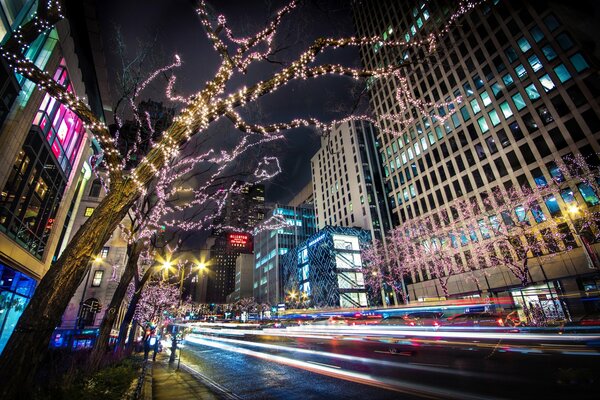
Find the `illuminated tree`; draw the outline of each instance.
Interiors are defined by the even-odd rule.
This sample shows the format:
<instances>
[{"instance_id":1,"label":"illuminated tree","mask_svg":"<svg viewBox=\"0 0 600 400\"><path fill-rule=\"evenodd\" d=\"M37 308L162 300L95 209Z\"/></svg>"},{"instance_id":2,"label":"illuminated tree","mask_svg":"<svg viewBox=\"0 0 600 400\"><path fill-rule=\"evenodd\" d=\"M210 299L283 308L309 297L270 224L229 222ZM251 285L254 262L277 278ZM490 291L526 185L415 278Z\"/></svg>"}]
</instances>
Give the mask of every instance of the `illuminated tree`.
<instances>
[{"instance_id":1,"label":"illuminated tree","mask_svg":"<svg viewBox=\"0 0 600 400\"><path fill-rule=\"evenodd\" d=\"M45 275L18 323L0 359L0 371L3 378L2 392L7 398L32 381L53 331L69 301L83 277L92 256L97 254L135 201L146 191L158 172L180 153L181 147L194 135L206 135L208 127L217 120L226 119L242 132L263 134L265 138L282 130L312 125L327 131L330 125L313 119L295 119L288 122L260 125L245 121L238 111L245 105L279 90L289 82L317 78L327 75L346 76L352 78L389 78L398 80L398 99L405 109L410 105L429 115L429 109L437 109L437 104L426 104L419 102L405 90L399 66L395 64L371 70L354 68L336 64L318 64L318 58L324 51L344 47L370 46L380 42L381 38L319 38L292 62L286 65L267 79L227 92L226 87L236 73L245 73L251 64L265 60L270 53L275 35L281 22L297 5L295 0L280 10L262 31L244 38L235 36L223 16L211 17L204 2L200 1L198 12L201 23L221 62L213 78L209 80L201 90L189 97L173 96L174 76L170 80L167 96L183 103L183 109L163 132L158 133L147 154L132 170L126 172L127 154L119 154L117 140L106 125L95 116L85 102L54 81L51 75L41 70L30 60L24 57L24 52L40 33L50 28L62 18L60 0L38 1L38 10L32 19L15 31L2 47L2 54L10 67L71 109L83 120L86 127L100 145L103 151L102 162L108 173L106 182L109 192L71 241L61 256ZM406 48L415 47L433 51L455 22L479 3L465 1L458 4L457 10L424 39L388 41L383 45ZM153 78L180 65L180 58L176 55L174 63L158 70L136 89L140 93ZM382 116L386 120L400 122L403 111L398 115Z\"/></svg>"},{"instance_id":2,"label":"illuminated tree","mask_svg":"<svg viewBox=\"0 0 600 400\"><path fill-rule=\"evenodd\" d=\"M160 281L149 284L143 292L140 300L137 305L135 312L135 319L139 321L143 324L148 323L158 324L163 317L164 312L179 306L180 300L180 292L178 286L171 283Z\"/></svg>"}]
</instances>

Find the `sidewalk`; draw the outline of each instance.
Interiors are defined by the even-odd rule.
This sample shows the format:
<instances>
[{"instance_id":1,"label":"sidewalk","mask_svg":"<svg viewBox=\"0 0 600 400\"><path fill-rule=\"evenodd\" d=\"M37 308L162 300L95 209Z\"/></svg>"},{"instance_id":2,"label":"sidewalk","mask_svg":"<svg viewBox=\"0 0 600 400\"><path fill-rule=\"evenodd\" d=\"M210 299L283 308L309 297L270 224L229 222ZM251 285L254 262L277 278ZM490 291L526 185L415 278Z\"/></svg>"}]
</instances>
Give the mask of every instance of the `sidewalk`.
<instances>
[{"instance_id":1,"label":"sidewalk","mask_svg":"<svg viewBox=\"0 0 600 400\"><path fill-rule=\"evenodd\" d=\"M169 357L164 353L160 353L152 367L152 399L159 400L163 399L167 400L186 399L193 399L214 400L223 398L216 394L209 388L188 372L183 368L177 371L177 362L170 366L168 362Z\"/></svg>"}]
</instances>

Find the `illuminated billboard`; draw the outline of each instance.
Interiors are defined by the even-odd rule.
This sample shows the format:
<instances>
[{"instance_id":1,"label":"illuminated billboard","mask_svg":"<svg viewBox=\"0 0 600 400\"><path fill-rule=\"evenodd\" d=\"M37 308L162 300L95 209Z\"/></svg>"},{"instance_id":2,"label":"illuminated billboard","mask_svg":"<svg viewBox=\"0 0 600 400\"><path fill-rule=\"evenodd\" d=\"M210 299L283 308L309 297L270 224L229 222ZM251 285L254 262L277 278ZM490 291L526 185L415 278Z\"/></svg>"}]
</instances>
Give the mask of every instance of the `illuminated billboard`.
<instances>
[{"instance_id":1,"label":"illuminated billboard","mask_svg":"<svg viewBox=\"0 0 600 400\"><path fill-rule=\"evenodd\" d=\"M253 247L253 239L251 234L245 233L236 232L228 233L227 242L228 248L230 251L234 251L244 253L252 253Z\"/></svg>"}]
</instances>

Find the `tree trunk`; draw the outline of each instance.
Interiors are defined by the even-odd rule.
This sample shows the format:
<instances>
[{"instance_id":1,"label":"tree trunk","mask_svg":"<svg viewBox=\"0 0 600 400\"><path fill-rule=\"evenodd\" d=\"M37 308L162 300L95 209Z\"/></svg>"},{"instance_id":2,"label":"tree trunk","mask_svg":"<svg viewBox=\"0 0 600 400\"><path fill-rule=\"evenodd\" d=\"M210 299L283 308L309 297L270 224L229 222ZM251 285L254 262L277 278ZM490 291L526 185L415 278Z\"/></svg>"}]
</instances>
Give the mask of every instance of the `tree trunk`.
<instances>
[{"instance_id":1,"label":"tree trunk","mask_svg":"<svg viewBox=\"0 0 600 400\"><path fill-rule=\"evenodd\" d=\"M100 332L93 349L88 364L91 370L96 370L100 365L103 357L108 351L109 347L110 333L114 324L128 287L134 275L137 271L138 263L140 255L144 246L138 241L128 245L128 259L125 268L118 285L115 291L100 327Z\"/></svg>"},{"instance_id":2,"label":"tree trunk","mask_svg":"<svg viewBox=\"0 0 600 400\"><path fill-rule=\"evenodd\" d=\"M119 332L119 336L117 340L117 345L121 350L125 348L125 339L129 325L133 319L137 305L140 299L145 285L149 279L152 274L152 268L154 267L149 267L144 274L140 281L134 281L138 284L134 291L133 295L130 301L127 311L121 324ZM129 348L132 344L132 340L130 340L128 346Z\"/></svg>"},{"instance_id":3,"label":"tree trunk","mask_svg":"<svg viewBox=\"0 0 600 400\"><path fill-rule=\"evenodd\" d=\"M141 292L136 290L133 295L131 299L126 313L122 322L120 326L118 339L117 340L117 345L121 350L125 348L125 339L127 335L128 328L133 319L136 307L138 303L141 296Z\"/></svg>"},{"instance_id":4,"label":"tree trunk","mask_svg":"<svg viewBox=\"0 0 600 400\"><path fill-rule=\"evenodd\" d=\"M44 276L18 322L0 358L0 398L7 399L28 397L22 392L31 388L36 373L44 356L47 352L50 340L55 327L59 324L63 313L89 267L91 258L99 252L137 197L138 193L132 184L116 183L108 194L101 202L88 220L78 231L66 248L62 255Z\"/></svg>"}]
</instances>

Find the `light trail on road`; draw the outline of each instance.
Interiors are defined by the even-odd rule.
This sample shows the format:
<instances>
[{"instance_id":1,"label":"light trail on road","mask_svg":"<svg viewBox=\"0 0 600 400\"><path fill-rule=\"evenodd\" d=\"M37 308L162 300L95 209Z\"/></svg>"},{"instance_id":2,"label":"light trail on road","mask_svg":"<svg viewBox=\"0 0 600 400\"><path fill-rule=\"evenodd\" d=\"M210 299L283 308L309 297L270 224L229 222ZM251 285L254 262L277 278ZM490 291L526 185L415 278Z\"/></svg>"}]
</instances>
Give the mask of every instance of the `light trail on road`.
<instances>
[{"instance_id":1,"label":"light trail on road","mask_svg":"<svg viewBox=\"0 0 600 400\"><path fill-rule=\"evenodd\" d=\"M198 335L188 335L186 341L200 345L216 348L227 351L238 353L268 361L277 363L344 380L385 389L397 392L433 399L446 399L450 398L470 400L471 399L492 399L488 396L483 397L479 395L457 390L436 387L432 385L425 385L407 381L382 377L377 377L370 374L347 370L341 367L337 368L323 364L304 361L282 356L250 349L232 344L223 342L222 338L216 339L212 337L198 337ZM245 346L249 343L244 342Z\"/></svg>"}]
</instances>

